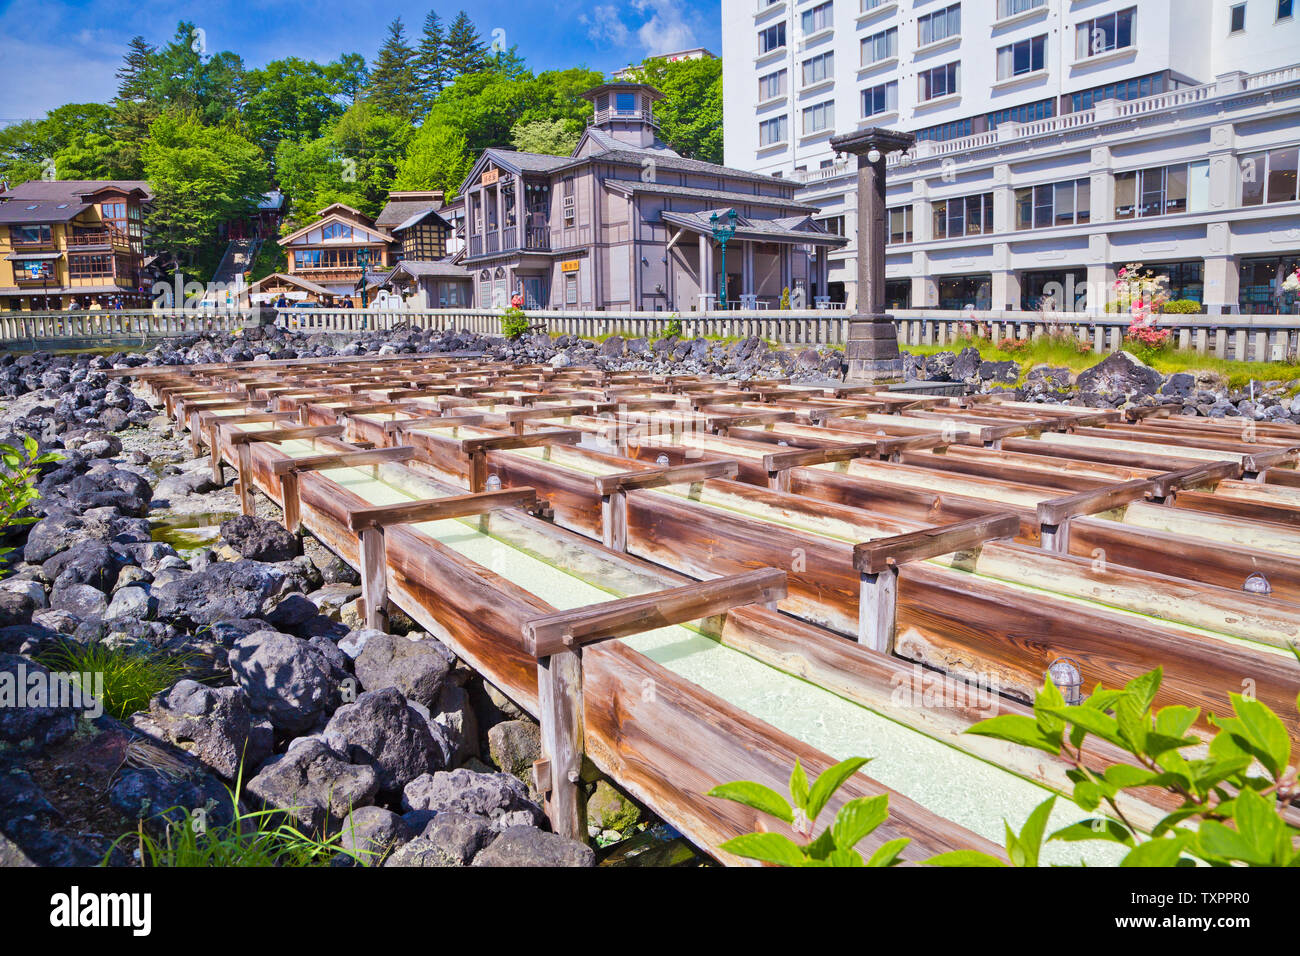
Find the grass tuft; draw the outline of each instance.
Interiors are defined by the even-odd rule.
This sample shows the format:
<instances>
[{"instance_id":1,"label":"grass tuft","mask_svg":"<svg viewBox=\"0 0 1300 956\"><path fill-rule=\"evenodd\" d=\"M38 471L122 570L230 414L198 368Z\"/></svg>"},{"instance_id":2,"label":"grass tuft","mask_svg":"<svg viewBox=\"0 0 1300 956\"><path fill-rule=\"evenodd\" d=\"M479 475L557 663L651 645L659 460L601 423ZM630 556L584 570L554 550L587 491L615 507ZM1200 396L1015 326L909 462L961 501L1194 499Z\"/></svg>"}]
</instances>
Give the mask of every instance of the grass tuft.
<instances>
[{"instance_id":1,"label":"grass tuft","mask_svg":"<svg viewBox=\"0 0 1300 956\"><path fill-rule=\"evenodd\" d=\"M68 673L74 681L82 674L102 675L103 689L101 702L107 714L124 721L132 714L145 709L154 695L170 687L190 673L191 665L189 659L155 651L141 651L125 647L109 647L102 644L82 645L67 641L57 649L36 655L38 662L54 671ZM94 686L81 688L87 693L94 692Z\"/></svg>"}]
</instances>

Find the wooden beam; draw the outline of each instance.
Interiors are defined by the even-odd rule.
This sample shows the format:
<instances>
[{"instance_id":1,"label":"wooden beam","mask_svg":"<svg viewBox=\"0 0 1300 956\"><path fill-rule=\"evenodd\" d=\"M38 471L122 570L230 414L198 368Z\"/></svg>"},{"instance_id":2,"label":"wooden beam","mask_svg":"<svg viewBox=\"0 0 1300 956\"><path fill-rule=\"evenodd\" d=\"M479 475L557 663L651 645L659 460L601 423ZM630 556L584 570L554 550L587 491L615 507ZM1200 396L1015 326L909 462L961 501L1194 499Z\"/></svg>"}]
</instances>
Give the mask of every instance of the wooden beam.
<instances>
[{"instance_id":1,"label":"wooden beam","mask_svg":"<svg viewBox=\"0 0 1300 956\"><path fill-rule=\"evenodd\" d=\"M875 574L906 563L925 560L942 555L972 548L991 540L1017 537L1020 528L1019 518L1012 513L985 516L965 521L860 543L855 546L853 562L855 569L865 574Z\"/></svg>"},{"instance_id":2,"label":"wooden beam","mask_svg":"<svg viewBox=\"0 0 1300 956\"><path fill-rule=\"evenodd\" d=\"M228 441L237 446L260 442L276 443L285 441L324 437L341 437L344 432L344 425L333 425L289 427L250 432L244 431L231 432Z\"/></svg>"},{"instance_id":3,"label":"wooden beam","mask_svg":"<svg viewBox=\"0 0 1300 956\"><path fill-rule=\"evenodd\" d=\"M1043 550L1061 553L1069 552L1069 522L1073 517L1096 514L1154 495L1156 491L1155 483L1148 479L1138 479L1040 502L1037 507L1037 516L1041 531Z\"/></svg>"},{"instance_id":4,"label":"wooden beam","mask_svg":"<svg viewBox=\"0 0 1300 956\"><path fill-rule=\"evenodd\" d=\"M1225 461L1163 474L1151 479L1153 486L1151 497L1160 500L1167 499L1177 491L1203 484L1213 483L1228 479L1239 479L1242 474L1242 465L1237 461Z\"/></svg>"},{"instance_id":5,"label":"wooden beam","mask_svg":"<svg viewBox=\"0 0 1300 956\"><path fill-rule=\"evenodd\" d=\"M468 415L424 416L416 418L396 420L383 423L383 429L387 434L398 433L413 428L432 426L436 427L479 426L483 424L486 416L481 414L470 414Z\"/></svg>"},{"instance_id":6,"label":"wooden beam","mask_svg":"<svg viewBox=\"0 0 1300 956\"><path fill-rule=\"evenodd\" d=\"M535 507L537 500L535 489L529 487L413 501L358 509L348 512L348 528L354 532L370 528L381 528L397 524L420 523L474 515L505 507Z\"/></svg>"},{"instance_id":7,"label":"wooden beam","mask_svg":"<svg viewBox=\"0 0 1300 956\"><path fill-rule=\"evenodd\" d=\"M563 649L538 660L537 674L539 722L543 758L535 766L538 785L544 796L545 809L554 833L586 843L587 837L584 789L580 786L582 758L585 750L582 684L582 666L580 652Z\"/></svg>"},{"instance_id":8,"label":"wooden beam","mask_svg":"<svg viewBox=\"0 0 1300 956\"><path fill-rule=\"evenodd\" d=\"M752 604L771 605L787 596L786 572L775 568L758 570L542 616L526 622L522 629L526 652L539 658L594 642L625 636L713 616L736 607Z\"/></svg>"},{"instance_id":9,"label":"wooden beam","mask_svg":"<svg viewBox=\"0 0 1300 956\"><path fill-rule=\"evenodd\" d=\"M739 463L733 459L719 459L679 465L651 468L642 470L595 476L593 481L597 495L605 496L636 489L652 488L675 484L689 484L712 479L734 479L738 473Z\"/></svg>"},{"instance_id":10,"label":"wooden beam","mask_svg":"<svg viewBox=\"0 0 1300 956\"><path fill-rule=\"evenodd\" d=\"M383 463L407 461L415 456L416 450L409 446L395 446L352 452L345 451L336 453L278 460L272 463L272 474L279 475L326 470L335 468L358 467Z\"/></svg>"}]
</instances>

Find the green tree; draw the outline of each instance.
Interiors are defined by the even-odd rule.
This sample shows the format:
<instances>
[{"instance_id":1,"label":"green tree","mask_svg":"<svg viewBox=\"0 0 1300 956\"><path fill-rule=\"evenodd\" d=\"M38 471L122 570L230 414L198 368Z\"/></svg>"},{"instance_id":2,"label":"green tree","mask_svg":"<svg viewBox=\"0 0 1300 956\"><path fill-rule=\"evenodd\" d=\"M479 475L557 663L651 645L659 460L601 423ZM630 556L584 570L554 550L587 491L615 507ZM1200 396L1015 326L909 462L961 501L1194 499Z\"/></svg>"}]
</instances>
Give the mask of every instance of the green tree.
<instances>
[{"instance_id":1,"label":"green tree","mask_svg":"<svg viewBox=\"0 0 1300 956\"><path fill-rule=\"evenodd\" d=\"M412 121L418 118L421 110L420 81L418 73L416 53L407 41L402 21L399 16L390 23L387 37L372 67L367 94L368 101L380 111Z\"/></svg>"},{"instance_id":2,"label":"green tree","mask_svg":"<svg viewBox=\"0 0 1300 956\"><path fill-rule=\"evenodd\" d=\"M82 150L90 137L112 136L113 112L107 105L91 103L86 104L68 104L50 111L44 119L14 124L0 131L0 178L14 184L44 178L51 179L85 178L66 173L61 166L61 161L71 160L70 150ZM75 164L78 170L85 168L84 158Z\"/></svg>"},{"instance_id":3,"label":"green tree","mask_svg":"<svg viewBox=\"0 0 1300 956\"><path fill-rule=\"evenodd\" d=\"M561 156L570 156L580 137L580 132L572 129L566 120L562 119L521 121L512 128L510 136L513 148L520 151Z\"/></svg>"},{"instance_id":4,"label":"green tree","mask_svg":"<svg viewBox=\"0 0 1300 956\"><path fill-rule=\"evenodd\" d=\"M217 225L253 213L259 198L269 187L268 167L260 148L231 127L204 126L196 114L167 113L160 116L150 127L150 139L143 149L144 170L156 197L154 208L146 220L154 248L172 254L183 265L192 266L217 247Z\"/></svg>"},{"instance_id":5,"label":"green tree","mask_svg":"<svg viewBox=\"0 0 1300 956\"><path fill-rule=\"evenodd\" d=\"M422 115L427 112L446 83L445 71L446 39L441 20L433 9L426 16L423 27L421 40L417 48L418 77L422 95Z\"/></svg>"},{"instance_id":6,"label":"green tree","mask_svg":"<svg viewBox=\"0 0 1300 956\"><path fill-rule=\"evenodd\" d=\"M391 188L403 190L442 189L448 200L454 199L462 182L472 168L475 157L467 147L464 135L453 127L435 123L425 123L412 139L405 156L399 165Z\"/></svg>"},{"instance_id":7,"label":"green tree","mask_svg":"<svg viewBox=\"0 0 1300 956\"><path fill-rule=\"evenodd\" d=\"M172 40L151 57L144 81L149 97L160 110L169 109L196 114L204 122L210 125L232 117L245 105L243 61L234 53L222 52L205 58L206 34L191 22L180 21Z\"/></svg>"},{"instance_id":8,"label":"green tree","mask_svg":"<svg viewBox=\"0 0 1300 956\"><path fill-rule=\"evenodd\" d=\"M247 79L250 95L243 115L251 136L269 155L273 155L281 139L313 139L319 137L327 125L344 112L337 75L324 65L293 57L268 63L265 67L249 72Z\"/></svg>"},{"instance_id":9,"label":"green tree","mask_svg":"<svg viewBox=\"0 0 1300 956\"><path fill-rule=\"evenodd\" d=\"M335 202L342 202L369 215L376 215L385 201L412 135L412 128L405 119L380 112L367 100L362 100L333 122L319 139L300 142L283 140L276 152L275 163L279 184L289 198L291 218L300 225L312 219L317 211Z\"/></svg>"},{"instance_id":10,"label":"green tree","mask_svg":"<svg viewBox=\"0 0 1300 956\"><path fill-rule=\"evenodd\" d=\"M466 12L462 10L456 15L447 32L445 47L445 74L447 78L454 79L481 71L487 64L487 51L480 35Z\"/></svg>"},{"instance_id":11,"label":"green tree","mask_svg":"<svg viewBox=\"0 0 1300 956\"><path fill-rule=\"evenodd\" d=\"M656 87L666 97L654 106L662 137L678 152L694 159L721 164L723 156L722 68L720 59L703 59L669 62L662 58L650 58L629 77Z\"/></svg>"},{"instance_id":12,"label":"green tree","mask_svg":"<svg viewBox=\"0 0 1300 956\"><path fill-rule=\"evenodd\" d=\"M360 98L369 82L369 71L365 58L359 53L348 53L340 56L338 60L331 63L326 67L327 73L338 90L340 96L344 98L349 105L355 104Z\"/></svg>"},{"instance_id":13,"label":"green tree","mask_svg":"<svg viewBox=\"0 0 1300 956\"><path fill-rule=\"evenodd\" d=\"M121 101L140 102L149 98L149 72L156 49L141 36L131 38L127 52L124 56L122 66L115 75L119 82L117 98Z\"/></svg>"}]
</instances>

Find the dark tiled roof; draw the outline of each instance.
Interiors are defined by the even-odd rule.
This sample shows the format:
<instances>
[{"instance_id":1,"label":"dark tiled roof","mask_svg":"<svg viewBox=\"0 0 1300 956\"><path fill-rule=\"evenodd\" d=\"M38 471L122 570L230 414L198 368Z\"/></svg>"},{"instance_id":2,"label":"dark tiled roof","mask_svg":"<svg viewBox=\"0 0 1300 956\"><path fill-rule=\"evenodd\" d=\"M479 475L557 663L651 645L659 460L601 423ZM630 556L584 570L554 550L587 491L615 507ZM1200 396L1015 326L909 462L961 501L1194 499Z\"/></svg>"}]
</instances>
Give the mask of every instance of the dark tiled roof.
<instances>
[{"instance_id":1,"label":"dark tiled roof","mask_svg":"<svg viewBox=\"0 0 1300 956\"><path fill-rule=\"evenodd\" d=\"M394 273L401 271L418 278L433 277L462 278L468 280L472 278L471 273L464 267L444 259L435 261L404 260L396 265L393 271L389 273L390 280Z\"/></svg>"},{"instance_id":2,"label":"dark tiled roof","mask_svg":"<svg viewBox=\"0 0 1300 956\"><path fill-rule=\"evenodd\" d=\"M567 164L573 160L569 157L523 152L492 147L487 151L498 157L508 165L523 171L534 171L539 172L548 171Z\"/></svg>"},{"instance_id":3,"label":"dark tiled roof","mask_svg":"<svg viewBox=\"0 0 1300 956\"><path fill-rule=\"evenodd\" d=\"M60 223L69 221L91 206L72 197L41 200L32 197L10 199L0 204L0 224L29 224Z\"/></svg>"},{"instance_id":4,"label":"dark tiled roof","mask_svg":"<svg viewBox=\"0 0 1300 956\"><path fill-rule=\"evenodd\" d=\"M33 180L15 186L6 192L0 192L0 199L11 200L27 199L65 201L110 188L116 188L128 191L138 189L145 193L148 200L153 198L152 190L146 181L134 180L107 180L95 181L73 180Z\"/></svg>"},{"instance_id":5,"label":"dark tiled roof","mask_svg":"<svg viewBox=\"0 0 1300 956\"><path fill-rule=\"evenodd\" d=\"M587 162L605 162L642 167L647 158L651 158L658 167L752 182L773 183L783 181L769 175L756 173L683 157L670 152L641 150L626 148L610 149L579 159L567 159L564 164L574 166ZM798 185L791 183L788 187L792 193Z\"/></svg>"},{"instance_id":6,"label":"dark tiled roof","mask_svg":"<svg viewBox=\"0 0 1300 956\"><path fill-rule=\"evenodd\" d=\"M376 226L390 231L394 227L404 223L418 214L439 209L442 205L441 201L433 200L390 200L373 222Z\"/></svg>"}]
</instances>

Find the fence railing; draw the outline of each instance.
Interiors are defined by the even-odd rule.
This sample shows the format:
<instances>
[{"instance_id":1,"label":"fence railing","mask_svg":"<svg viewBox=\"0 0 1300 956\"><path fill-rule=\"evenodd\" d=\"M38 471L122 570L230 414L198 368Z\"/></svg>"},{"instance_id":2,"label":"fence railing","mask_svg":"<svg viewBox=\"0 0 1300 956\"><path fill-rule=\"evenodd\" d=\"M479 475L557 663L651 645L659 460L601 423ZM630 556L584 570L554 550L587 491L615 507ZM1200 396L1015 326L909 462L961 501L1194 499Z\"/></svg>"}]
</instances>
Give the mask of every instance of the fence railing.
<instances>
[{"instance_id":1,"label":"fence railing","mask_svg":"<svg viewBox=\"0 0 1300 956\"><path fill-rule=\"evenodd\" d=\"M457 330L486 335L500 335L500 313L492 310L452 309L425 311L366 309L293 308L258 312L244 310L102 311L45 313L0 313L0 346L51 348L96 342L137 347L160 338L237 330L254 323L271 321L294 330L309 333L356 334L405 326L436 331ZM681 313L649 312L535 311L527 316L534 326L553 336L662 338L673 322L680 323L682 337L759 337L786 347L842 346L847 340L851 315L845 311L760 309ZM993 311L894 310L901 347L946 347L977 331L993 339L1033 339L1053 335L1071 337L1097 354L1120 349L1131 319L1126 315ZM1175 345L1209 356L1254 361L1284 361L1300 352L1300 315L1179 315L1160 317L1159 327L1171 330Z\"/></svg>"}]
</instances>

